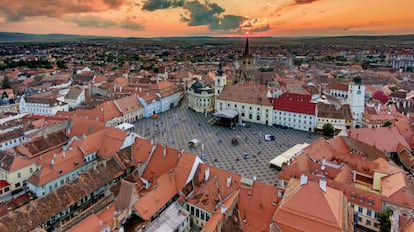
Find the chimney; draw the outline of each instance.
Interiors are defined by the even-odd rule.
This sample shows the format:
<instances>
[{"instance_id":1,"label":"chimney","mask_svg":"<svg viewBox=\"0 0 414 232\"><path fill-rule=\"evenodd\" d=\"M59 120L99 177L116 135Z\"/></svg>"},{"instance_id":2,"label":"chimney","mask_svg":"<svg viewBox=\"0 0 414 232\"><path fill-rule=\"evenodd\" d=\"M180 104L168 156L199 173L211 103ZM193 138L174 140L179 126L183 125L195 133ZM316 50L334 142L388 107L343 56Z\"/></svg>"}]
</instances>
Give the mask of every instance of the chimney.
<instances>
[{"instance_id":1,"label":"chimney","mask_svg":"<svg viewBox=\"0 0 414 232\"><path fill-rule=\"evenodd\" d=\"M205 177L204 175L205 182L207 182L209 178L210 172L209 168L207 167L206 166L205 173Z\"/></svg>"},{"instance_id":2,"label":"chimney","mask_svg":"<svg viewBox=\"0 0 414 232\"><path fill-rule=\"evenodd\" d=\"M174 173L175 175L174 170L175 169L170 169L169 172L169 176L172 180L174 177Z\"/></svg>"},{"instance_id":3,"label":"chimney","mask_svg":"<svg viewBox=\"0 0 414 232\"><path fill-rule=\"evenodd\" d=\"M166 145L163 145L163 157L166 157L167 152L166 151Z\"/></svg>"},{"instance_id":4,"label":"chimney","mask_svg":"<svg viewBox=\"0 0 414 232\"><path fill-rule=\"evenodd\" d=\"M231 176L228 176L227 179L227 188L230 188L231 186L232 179Z\"/></svg>"},{"instance_id":5,"label":"chimney","mask_svg":"<svg viewBox=\"0 0 414 232\"><path fill-rule=\"evenodd\" d=\"M319 185L323 192L326 192L326 186L327 188L326 183L327 185L326 179L320 179L319 181Z\"/></svg>"},{"instance_id":6,"label":"chimney","mask_svg":"<svg viewBox=\"0 0 414 232\"><path fill-rule=\"evenodd\" d=\"M304 174L303 173L300 177L300 186L307 184L308 180L308 177Z\"/></svg>"}]
</instances>

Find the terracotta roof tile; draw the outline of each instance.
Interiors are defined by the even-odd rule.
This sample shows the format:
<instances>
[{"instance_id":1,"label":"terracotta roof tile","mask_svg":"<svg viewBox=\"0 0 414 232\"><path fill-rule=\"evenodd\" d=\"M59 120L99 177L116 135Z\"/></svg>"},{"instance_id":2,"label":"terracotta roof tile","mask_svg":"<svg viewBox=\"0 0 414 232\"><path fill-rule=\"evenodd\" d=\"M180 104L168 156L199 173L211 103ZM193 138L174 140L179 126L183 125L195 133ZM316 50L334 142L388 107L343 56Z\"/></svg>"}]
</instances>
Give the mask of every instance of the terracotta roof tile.
<instances>
[{"instance_id":1,"label":"terracotta roof tile","mask_svg":"<svg viewBox=\"0 0 414 232\"><path fill-rule=\"evenodd\" d=\"M218 97L219 100L231 101L261 105L268 106L272 106L272 105L267 97L267 87L263 85L245 84L238 84L234 85L226 85L221 93Z\"/></svg>"},{"instance_id":2,"label":"terracotta roof tile","mask_svg":"<svg viewBox=\"0 0 414 232\"><path fill-rule=\"evenodd\" d=\"M163 154L164 147L161 145L157 145L156 149L151 157L147 166L142 176L143 177L148 180L151 181L156 177L158 177L165 173L169 170L173 168L177 165L179 158L179 153L176 149L168 147L165 148L165 157Z\"/></svg>"},{"instance_id":3,"label":"terracotta roof tile","mask_svg":"<svg viewBox=\"0 0 414 232\"><path fill-rule=\"evenodd\" d=\"M278 225L282 230L291 231L343 231L342 225L344 222L344 210L347 206L344 200L343 192L327 187L326 192L322 191L318 184L311 181L303 185L299 185L299 180L295 179L290 179L283 198L277 211L275 212L274 219Z\"/></svg>"},{"instance_id":4,"label":"terracotta roof tile","mask_svg":"<svg viewBox=\"0 0 414 232\"><path fill-rule=\"evenodd\" d=\"M196 174L193 179L195 187L194 188L195 194L187 201L190 203L198 207L203 209L208 212L213 213L216 211L216 206L220 199L223 200L229 197L233 194L239 189L241 177L239 175L204 164L199 164ZM205 181L206 175L206 170L208 170L209 176L207 181ZM227 186L228 178L230 183L229 187Z\"/></svg>"},{"instance_id":5,"label":"terracotta roof tile","mask_svg":"<svg viewBox=\"0 0 414 232\"><path fill-rule=\"evenodd\" d=\"M152 191L143 196L134 204L134 208L137 214L144 220L148 220L160 209L170 200L177 194L174 175L173 173L166 173L157 178L157 182L156 187L154 185Z\"/></svg>"},{"instance_id":6,"label":"terracotta roof tile","mask_svg":"<svg viewBox=\"0 0 414 232\"><path fill-rule=\"evenodd\" d=\"M378 149L382 151L389 152L396 152L397 146L399 142L406 147L409 148L411 147L407 142L403 136L401 135L396 127L386 127L384 128L365 128L353 129L347 130L349 137L356 139L360 141L376 147Z\"/></svg>"},{"instance_id":7,"label":"terracotta roof tile","mask_svg":"<svg viewBox=\"0 0 414 232\"><path fill-rule=\"evenodd\" d=\"M268 230L269 226L272 222L272 218L277 206L277 204L279 201L277 191L277 187L268 185L257 181L255 181L252 189L240 188L238 203L238 207L240 214L240 216L244 222L243 231L247 232L266 231Z\"/></svg>"}]
</instances>

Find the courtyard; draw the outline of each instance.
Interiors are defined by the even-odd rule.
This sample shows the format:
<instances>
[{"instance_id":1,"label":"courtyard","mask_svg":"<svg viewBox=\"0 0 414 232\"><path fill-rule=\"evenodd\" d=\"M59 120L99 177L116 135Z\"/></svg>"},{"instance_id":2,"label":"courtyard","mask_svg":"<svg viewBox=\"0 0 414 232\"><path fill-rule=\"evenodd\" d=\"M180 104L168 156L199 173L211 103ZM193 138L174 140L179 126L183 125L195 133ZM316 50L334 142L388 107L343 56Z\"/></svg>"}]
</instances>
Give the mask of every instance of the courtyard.
<instances>
[{"instance_id":1,"label":"courtyard","mask_svg":"<svg viewBox=\"0 0 414 232\"><path fill-rule=\"evenodd\" d=\"M272 185L276 184L275 176L278 170L270 166L269 161L281 154L296 144L307 143L311 143L320 137L307 132L290 129L285 129L264 125L251 123L247 123L243 126L239 126L234 129L209 124L209 119L211 114L207 115L194 112L184 103L182 105L160 114L158 119L147 118L139 120L135 123L135 132L141 136L151 139L161 144L165 141L168 146L188 151L201 157L203 146L205 150L205 162L216 167L233 172L246 177L254 177L258 180ZM198 146L190 147L188 143L191 139L196 139L201 142ZM265 135L274 135L275 141L265 141Z\"/></svg>"}]
</instances>

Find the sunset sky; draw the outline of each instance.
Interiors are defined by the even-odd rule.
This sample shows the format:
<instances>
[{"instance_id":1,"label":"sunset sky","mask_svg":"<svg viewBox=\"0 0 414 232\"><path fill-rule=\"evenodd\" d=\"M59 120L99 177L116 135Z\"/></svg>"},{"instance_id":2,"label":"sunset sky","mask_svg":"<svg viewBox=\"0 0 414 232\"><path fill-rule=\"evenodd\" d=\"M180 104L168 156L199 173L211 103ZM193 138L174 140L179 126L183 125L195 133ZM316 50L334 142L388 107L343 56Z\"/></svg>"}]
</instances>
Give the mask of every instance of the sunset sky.
<instances>
[{"instance_id":1,"label":"sunset sky","mask_svg":"<svg viewBox=\"0 0 414 232\"><path fill-rule=\"evenodd\" d=\"M129 37L190 36L202 35L211 36L239 36L248 32L252 35L263 36L318 36L351 35L402 34L414 34L414 0L212 0L208 1L192 0L0 0L0 31L42 34L54 33Z\"/></svg>"}]
</instances>

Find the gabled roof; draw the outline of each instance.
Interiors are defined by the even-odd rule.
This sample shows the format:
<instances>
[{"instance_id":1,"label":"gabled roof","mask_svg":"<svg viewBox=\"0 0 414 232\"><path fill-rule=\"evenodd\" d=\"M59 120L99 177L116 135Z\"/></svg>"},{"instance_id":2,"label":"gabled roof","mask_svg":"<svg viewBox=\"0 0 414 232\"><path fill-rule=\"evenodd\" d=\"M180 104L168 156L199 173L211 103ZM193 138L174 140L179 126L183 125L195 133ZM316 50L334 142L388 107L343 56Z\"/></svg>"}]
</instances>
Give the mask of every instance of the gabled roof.
<instances>
[{"instance_id":1,"label":"gabled roof","mask_svg":"<svg viewBox=\"0 0 414 232\"><path fill-rule=\"evenodd\" d=\"M238 207L241 217L243 221L243 231L246 232L268 231L269 226L272 222L272 218L275 211L277 207L277 203L279 202L277 191L278 191L278 187L269 185L255 181L253 185L252 189L244 188L240 188L239 192Z\"/></svg>"},{"instance_id":2,"label":"gabled roof","mask_svg":"<svg viewBox=\"0 0 414 232\"><path fill-rule=\"evenodd\" d=\"M6 151L0 151L0 169L6 170L6 171L10 173L21 169L30 165L34 163L32 160L29 160L21 158L10 153Z\"/></svg>"},{"instance_id":3,"label":"gabled roof","mask_svg":"<svg viewBox=\"0 0 414 232\"><path fill-rule=\"evenodd\" d=\"M405 174L401 172L391 175L381 178L381 194L384 196L389 197L399 190L405 187L406 187L405 176Z\"/></svg>"},{"instance_id":4,"label":"gabled roof","mask_svg":"<svg viewBox=\"0 0 414 232\"><path fill-rule=\"evenodd\" d=\"M187 202L198 207L208 212L212 213L219 212L221 209L216 209L216 205L220 201L220 197L222 201L232 196L239 189L241 177L234 173L219 169L209 165L203 164L199 164L196 174L193 179L194 185L194 194ZM206 172L209 173L207 181L206 180ZM228 185L228 179L230 184Z\"/></svg>"},{"instance_id":5,"label":"gabled roof","mask_svg":"<svg viewBox=\"0 0 414 232\"><path fill-rule=\"evenodd\" d=\"M277 98L274 98L273 101L274 106L274 110L287 111L285 112L299 113L304 114L315 115L316 109L316 103L312 103L311 100L311 95L294 94L288 93L283 93L282 95Z\"/></svg>"},{"instance_id":6,"label":"gabled roof","mask_svg":"<svg viewBox=\"0 0 414 232\"><path fill-rule=\"evenodd\" d=\"M67 99L76 100L84 90L77 86L76 86L72 88L70 88L70 89L68 93L67 95L66 93L65 99Z\"/></svg>"},{"instance_id":7,"label":"gabled roof","mask_svg":"<svg viewBox=\"0 0 414 232\"><path fill-rule=\"evenodd\" d=\"M121 112L121 113L125 115L125 114L136 111L143 108L142 104L138 101L138 99L136 95L130 95L130 96L114 100L116 104Z\"/></svg>"},{"instance_id":8,"label":"gabled roof","mask_svg":"<svg viewBox=\"0 0 414 232\"><path fill-rule=\"evenodd\" d=\"M274 219L279 227L284 231L307 231L311 232L330 231L343 231L342 225L344 222L344 213L347 206L344 200L344 196L342 192L326 186L326 193L321 189L317 183L310 181L301 186L298 179L290 179L283 198L278 209L276 211L273 219Z\"/></svg>"},{"instance_id":9,"label":"gabled roof","mask_svg":"<svg viewBox=\"0 0 414 232\"><path fill-rule=\"evenodd\" d=\"M132 147L133 165L137 167L139 165L138 164L147 162L149 157L150 157L150 153L153 146L151 140L140 137L136 137L134 142L132 145Z\"/></svg>"},{"instance_id":10,"label":"gabled roof","mask_svg":"<svg viewBox=\"0 0 414 232\"><path fill-rule=\"evenodd\" d=\"M399 132L398 128L394 127L384 127L380 128L363 128L353 129L347 130L349 137L350 137L375 147L381 151L388 152L397 152L397 146L400 142L404 146L411 150L410 146L405 139Z\"/></svg>"},{"instance_id":11,"label":"gabled roof","mask_svg":"<svg viewBox=\"0 0 414 232\"><path fill-rule=\"evenodd\" d=\"M194 174L199 163L197 161L196 163L197 156L188 152L184 152L181 156L178 162L176 167L174 168L175 172L175 178L177 190L177 192L179 192L181 188L191 181Z\"/></svg>"},{"instance_id":12,"label":"gabled roof","mask_svg":"<svg viewBox=\"0 0 414 232\"><path fill-rule=\"evenodd\" d=\"M348 91L348 86L347 84L337 83L339 82L334 82L333 84L332 82L331 89L344 91Z\"/></svg>"},{"instance_id":13,"label":"gabled roof","mask_svg":"<svg viewBox=\"0 0 414 232\"><path fill-rule=\"evenodd\" d=\"M260 105L267 106L273 106L270 102L267 97L267 88L265 85L243 84L237 84L235 85L226 85L223 90L217 98L217 99L221 100L230 101Z\"/></svg>"},{"instance_id":14,"label":"gabled roof","mask_svg":"<svg viewBox=\"0 0 414 232\"><path fill-rule=\"evenodd\" d=\"M166 151L165 152L165 157L163 153L164 146L160 145L157 145L156 149L153 154L143 174L142 173L142 177L150 181L151 181L155 178L160 176L176 166L178 162L179 158L179 151L173 148L167 147L165 147Z\"/></svg>"},{"instance_id":15,"label":"gabled roof","mask_svg":"<svg viewBox=\"0 0 414 232\"><path fill-rule=\"evenodd\" d=\"M127 135L127 132L113 127L109 127L105 129L97 132L88 136L79 144L79 148L87 155L96 152L101 157L107 159L111 157L113 153L119 150L123 143Z\"/></svg>"},{"instance_id":16,"label":"gabled roof","mask_svg":"<svg viewBox=\"0 0 414 232\"><path fill-rule=\"evenodd\" d=\"M134 205L135 210L137 215L141 217L144 220L148 220L159 210L170 200L177 194L176 187L177 187L175 182L174 173L166 173L157 178L156 185L157 186L153 186L153 189L145 195L140 198Z\"/></svg>"}]
</instances>

